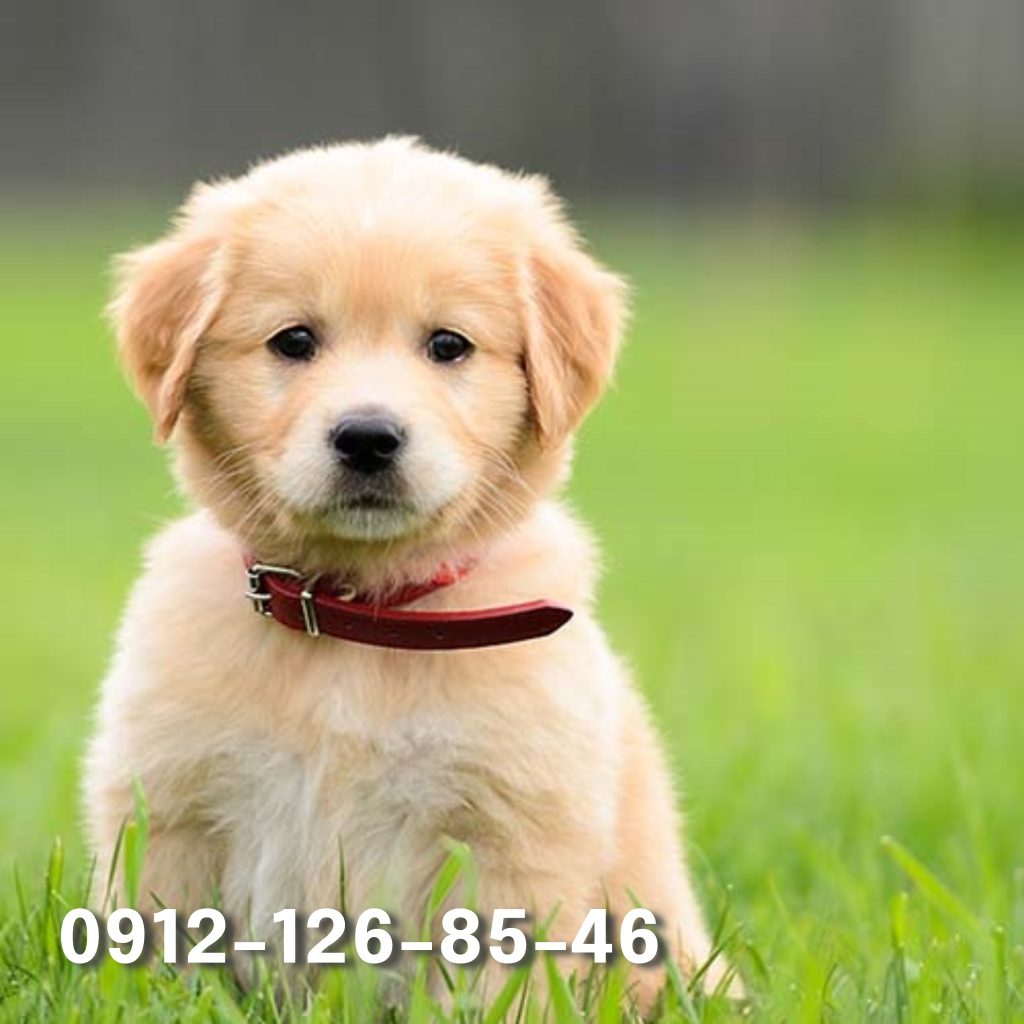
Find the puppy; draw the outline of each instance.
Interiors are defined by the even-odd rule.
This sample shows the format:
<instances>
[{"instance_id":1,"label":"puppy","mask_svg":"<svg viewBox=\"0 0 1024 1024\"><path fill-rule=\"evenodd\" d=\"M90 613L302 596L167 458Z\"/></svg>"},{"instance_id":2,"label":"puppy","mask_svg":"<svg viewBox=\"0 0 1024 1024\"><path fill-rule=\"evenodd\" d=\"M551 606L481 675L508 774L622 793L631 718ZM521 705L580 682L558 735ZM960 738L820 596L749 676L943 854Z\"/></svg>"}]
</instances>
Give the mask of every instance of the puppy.
<instances>
[{"instance_id":1,"label":"puppy","mask_svg":"<svg viewBox=\"0 0 1024 1024\"><path fill-rule=\"evenodd\" d=\"M166 238L122 257L111 312L124 364L162 440L173 439L177 479L198 510L168 527L149 545L144 572L129 601L89 748L84 790L89 829L101 864L108 864L140 781L152 822L142 890L184 913L217 899L235 922L272 939L276 910L339 905L342 872L348 909L384 906L411 935L419 930L448 836L468 844L475 860L477 908L522 908L538 922L554 915L549 938L570 941L591 907L622 915L638 901L656 914L670 955L689 973L707 960L712 947L684 863L672 785L644 706L593 617L595 550L586 530L551 496L567 476L573 433L610 378L622 331L625 286L586 254L545 181L474 164L403 138L298 151L231 180L196 188ZM638 998L648 1004L663 978L663 965L634 969ZM356 640L324 634L327 615ZM724 971L716 960L705 977L714 986ZM253 562L291 570L275 576ZM467 626L453 611L478 613Z\"/></svg>"}]
</instances>

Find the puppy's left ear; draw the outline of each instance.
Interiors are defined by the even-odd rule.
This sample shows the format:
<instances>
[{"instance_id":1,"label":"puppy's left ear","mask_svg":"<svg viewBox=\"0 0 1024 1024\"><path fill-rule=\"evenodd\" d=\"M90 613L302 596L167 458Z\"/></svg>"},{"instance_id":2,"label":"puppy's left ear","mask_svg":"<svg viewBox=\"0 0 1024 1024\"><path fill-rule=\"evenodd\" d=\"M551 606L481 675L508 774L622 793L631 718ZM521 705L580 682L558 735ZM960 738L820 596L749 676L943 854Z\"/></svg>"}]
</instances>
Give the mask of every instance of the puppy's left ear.
<instances>
[{"instance_id":1,"label":"puppy's left ear","mask_svg":"<svg viewBox=\"0 0 1024 1024\"><path fill-rule=\"evenodd\" d=\"M119 257L116 265L117 279L114 296L106 311L115 328L121 359L136 390L148 408L154 421L156 440L167 441L177 421L184 402L187 382L194 364L198 343L214 318L224 295L218 257L220 244L214 237L196 232L195 228L183 227L167 238Z\"/></svg>"},{"instance_id":2,"label":"puppy's left ear","mask_svg":"<svg viewBox=\"0 0 1024 1024\"><path fill-rule=\"evenodd\" d=\"M595 263L573 240L560 238L556 243L539 248L529 261L525 363L534 429L541 448L556 448L567 440L602 393L612 374L626 317L627 288L623 280Z\"/></svg>"}]
</instances>

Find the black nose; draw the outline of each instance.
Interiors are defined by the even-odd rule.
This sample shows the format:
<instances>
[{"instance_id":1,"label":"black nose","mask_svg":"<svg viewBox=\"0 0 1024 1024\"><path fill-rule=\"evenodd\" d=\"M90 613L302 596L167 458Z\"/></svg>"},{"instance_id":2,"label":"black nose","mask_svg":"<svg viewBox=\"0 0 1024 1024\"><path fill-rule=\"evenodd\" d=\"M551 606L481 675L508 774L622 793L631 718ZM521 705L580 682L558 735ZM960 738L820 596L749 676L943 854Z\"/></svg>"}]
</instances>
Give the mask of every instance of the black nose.
<instances>
[{"instance_id":1,"label":"black nose","mask_svg":"<svg viewBox=\"0 0 1024 1024\"><path fill-rule=\"evenodd\" d=\"M359 473L370 474L380 472L390 466L404 443L405 432L399 423L390 417L382 414L352 414L341 419L331 431L330 442L342 463L347 467Z\"/></svg>"}]
</instances>

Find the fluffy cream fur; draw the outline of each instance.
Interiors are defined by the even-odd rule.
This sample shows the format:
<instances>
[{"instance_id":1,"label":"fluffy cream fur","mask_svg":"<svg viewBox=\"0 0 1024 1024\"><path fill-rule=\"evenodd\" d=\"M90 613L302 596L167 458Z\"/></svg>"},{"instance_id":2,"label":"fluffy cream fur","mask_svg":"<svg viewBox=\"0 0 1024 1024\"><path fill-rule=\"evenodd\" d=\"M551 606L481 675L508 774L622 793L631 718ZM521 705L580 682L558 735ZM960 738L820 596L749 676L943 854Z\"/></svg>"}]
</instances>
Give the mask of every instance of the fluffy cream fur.
<instances>
[{"instance_id":1,"label":"fluffy cream fur","mask_svg":"<svg viewBox=\"0 0 1024 1024\"><path fill-rule=\"evenodd\" d=\"M169 237L124 258L112 312L124 361L163 438L173 436L179 480L201 510L166 529L152 544L125 616L88 756L84 796L91 835L102 863L132 807L132 779L141 780L152 812L145 890L183 911L206 904L216 890L230 915L272 938L274 910L337 905L341 850L349 909L381 905L415 929L449 836L468 842L476 858L479 908L524 907L540 919L558 907L554 936L570 939L591 906L628 910L632 894L657 914L678 962L689 972L709 955L710 943L684 865L672 786L643 704L592 616L595 553L587 533L550 496L567 471L571 435L611 374L621 328L624 288L584 252L544 182L469 163L401 139L299 152L193 193ZM242 595L244 552L374 587L428 577L440 561L480 560L467 578L416 603L422 609L471 608L547 596L574 608L574 621L550 638L488 650L438 653L390 651L307 637L255 615ZM409 427L401 509L355 514L339 504L325 432L339 414L368 404L389 409ZM322 342L315 360L289 365L267 350L267 338L293 323L309 324ZM465 363L441 367L423 357L424 339L439 326L460 330L477 346ZM640 997L648 1001L663 977L657 966L634 971Z\"/></svg>"}]
</instances>

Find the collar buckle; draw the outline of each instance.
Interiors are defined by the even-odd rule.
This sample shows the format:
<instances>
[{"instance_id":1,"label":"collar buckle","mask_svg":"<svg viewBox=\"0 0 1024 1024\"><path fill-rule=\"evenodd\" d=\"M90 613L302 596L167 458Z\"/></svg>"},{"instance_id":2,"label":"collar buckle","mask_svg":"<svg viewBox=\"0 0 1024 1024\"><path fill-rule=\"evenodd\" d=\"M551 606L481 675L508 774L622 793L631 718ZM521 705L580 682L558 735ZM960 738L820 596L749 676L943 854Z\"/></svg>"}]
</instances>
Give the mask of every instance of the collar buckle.
<instances>
[{"instance_id":1,"label":"collar buckle","mask_svg":"<svg viewBox=\"0 0 1024 1024\"><path fill-rule=\"evenodd\" d=\"M251 563L246 569L248 587L244 596L253 603L254 612L263 616L273 618L273 613L270 608L271 593L265 587L265 576L269 574L284 576L304 583L300 594L301 609L306 632L310 636L316 638L320 636L321 632L316 610L314 593L315 579L307 581L299 572L288 567L262 563Z\"/></svg>"}]
</instances>

